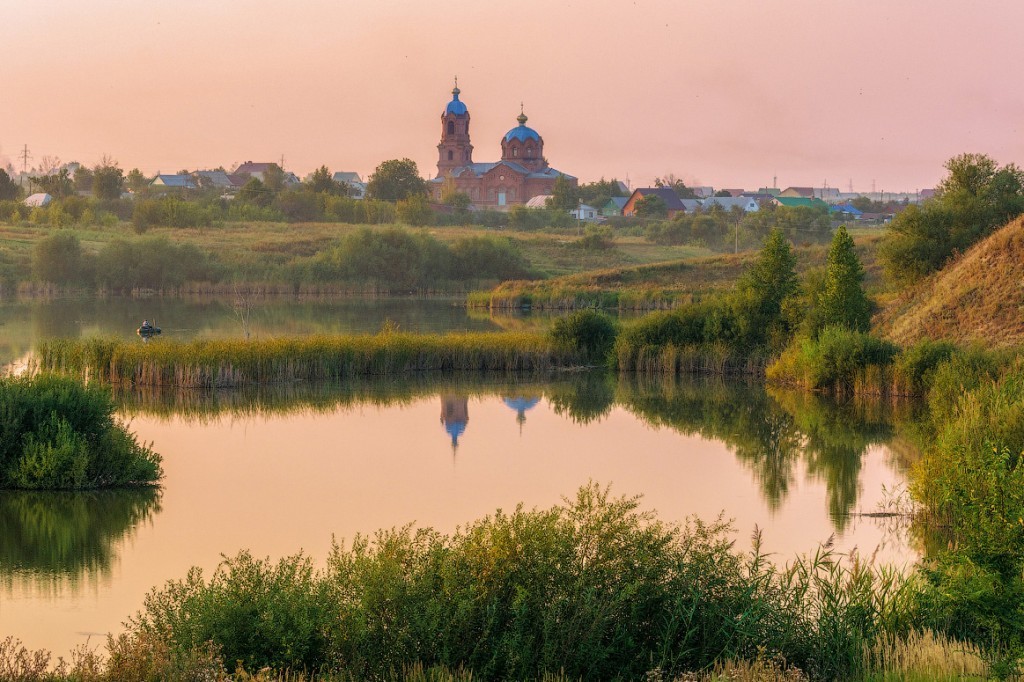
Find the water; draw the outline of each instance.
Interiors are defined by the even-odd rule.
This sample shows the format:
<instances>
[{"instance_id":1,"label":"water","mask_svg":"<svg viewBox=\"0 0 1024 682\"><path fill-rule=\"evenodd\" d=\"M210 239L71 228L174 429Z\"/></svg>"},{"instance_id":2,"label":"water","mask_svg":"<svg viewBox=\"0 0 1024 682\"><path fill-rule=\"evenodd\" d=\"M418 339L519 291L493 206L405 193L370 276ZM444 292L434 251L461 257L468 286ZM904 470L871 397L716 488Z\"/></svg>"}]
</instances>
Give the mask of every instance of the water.
<instances>
[{"instance_id":1,"label":"water","mask_svg":"<svg viewBox=\"0 0 1024 682\"><path fill-rule=\"evenodd\" d=\"M691 515L732 518L741 548L756 527L779 562L833 538L841 552L856 548L877 560L901 564L917 557L898 521L856 516L876 509L904 480L899 431L914 415L872 403L839 405L801 394L766 391L763 387L712 381L636 381L594 374L528 381L480 377L421 377L404 381L349 382L342 386L291 385L225 392L122 391L116 397L134 432L163 455L167 477L160 490L92 493L0 493L0 632L63 655L84 641L97 646L140 608L147 591L200 565L209 574L223 557L247 548L258 556L278 557L303 550L322 561L333 540L413 522L446 532L501 507L553 505L590 480L612 485L616 494L638 494L665 519L680 521ZM230 299L82 299L0 303L0 365L24 358L40 338L100 335L127 337L147 317L175 338L239 338L321 333L374 332L389 320L406 330L428 332L545 327L550 316L492 316L441 299L256 299L245 320Z\"/></svg>"},{"instance_id":2,"label":"water","mask_svg":"<svg viewBox=\"0 0 1024 682\"><path fill-rule=\"evenodd\" d=\"M415 299L387 298L331 298L327 299L278 297L252 298L248 311L230 298L216 297L177 298L84 297L41 300L0 301L0 366L22 359L40 339L59 337L115 336L134 339L136 330L145 318L162 328L163 336L181 339L206 338L243 338L246 331L254 338L291 335L376 332L388 321L398 324L401 330L414 332L497 331L503 328L546 324L550 317L541 315L510 315L492 316L486 311L466 309L459 299L445 298Z\"/></svg>"},{"instance_id":3,"label":"water","mask_svg":"<svg viewBox=\"0 0 1024 682\"><path fill-rule=\"evenodd\" d=\"M0 635L15 635L31 647L45 647L63 655L86 640L97 645L142 606L147 591L200 565L208 575L223 557L247 548L257 556L279 557L302 550L322 562L333 541L412 522L447 532L496 509L553 505L590 480L612 485L616 494L638 494L666 520L724 515L733 520L741 549L755 528L763 530L765 546L781 562L834 537L838 551L858 550L879 560L903 565L917 557L904 532L893 520L855 516L873 510L904 481L900 433L913 411L872 404L836 404L807 395L766 391L763 387L716 381L642 381L587 374L535 381L480 377L418 377L413 381L350 382L342 386L291 386L228 392L122 392L116 397L133 430L164 456L166 479L160 491L68 494L0 493Z\"/></svg>"}]
</instances>

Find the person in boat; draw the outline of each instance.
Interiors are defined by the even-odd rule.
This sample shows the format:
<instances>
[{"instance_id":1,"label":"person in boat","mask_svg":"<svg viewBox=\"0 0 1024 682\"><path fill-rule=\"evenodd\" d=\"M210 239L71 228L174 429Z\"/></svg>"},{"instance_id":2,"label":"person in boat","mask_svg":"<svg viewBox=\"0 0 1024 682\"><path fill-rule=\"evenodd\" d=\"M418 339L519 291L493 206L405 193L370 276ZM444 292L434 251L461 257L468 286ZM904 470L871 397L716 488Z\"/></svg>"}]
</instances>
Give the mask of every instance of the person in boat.
<instances>
[{"instance_id":1,"label":"person in boat","mask_svg":"<svg viewBox=\"0 0 1024 682\"><path fill-rule=\"evenodd\" d=\"M140 328L141 329L152 329L152 325L149 323L148 319L144 319L144 320Z\"/></svg>"}]
</instances>

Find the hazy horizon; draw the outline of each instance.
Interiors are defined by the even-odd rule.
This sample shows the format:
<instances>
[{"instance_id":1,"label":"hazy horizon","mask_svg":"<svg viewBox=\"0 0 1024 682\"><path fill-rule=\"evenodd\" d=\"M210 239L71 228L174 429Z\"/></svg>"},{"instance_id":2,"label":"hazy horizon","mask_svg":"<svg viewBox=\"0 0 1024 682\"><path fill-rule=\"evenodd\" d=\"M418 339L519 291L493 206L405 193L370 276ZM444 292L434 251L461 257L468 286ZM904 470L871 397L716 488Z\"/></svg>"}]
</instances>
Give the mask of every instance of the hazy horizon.
<instances>
[{"instance_id":1,"label":"hazy horizon","mask_svg":"<svg viewBox=\"0 0 1024 682\"><path fill-rule=\"evenodd\" d=\"M0 33L6 70L0 108L0 163L17 162L22 144L28 144L34 166L45 155L92 164L105 154L148 174L280 159L301 176L322 164L367 175L384 159L412 157L424 175L434 175L441 116L456 74L473 121L474 160L497 161L501 135L515 124L521 100L552 166L586 181L616 177L640 187L669 172L693 184L752 189L768 185L827 185L843 189L909 191L935 186L947 158L963 152L985 152L1004 164L1024 160L1024 90L1007 66L1024 63L1024 47L1016 34L1024 18L1024 3L868 0L700 3L666 0L488 3L454 0L444 4L388 0L366 5L314 0L287 5L257 0L140 5L116 0L0 2L5 11Z\"/></svg>"}]
</instances>

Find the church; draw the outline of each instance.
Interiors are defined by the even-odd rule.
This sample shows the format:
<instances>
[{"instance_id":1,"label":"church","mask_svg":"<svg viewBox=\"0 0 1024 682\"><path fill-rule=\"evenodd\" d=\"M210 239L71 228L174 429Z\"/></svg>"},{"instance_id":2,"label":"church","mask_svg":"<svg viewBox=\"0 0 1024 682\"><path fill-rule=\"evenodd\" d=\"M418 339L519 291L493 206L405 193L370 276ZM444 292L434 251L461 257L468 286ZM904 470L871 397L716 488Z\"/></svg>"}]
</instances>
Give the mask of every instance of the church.
<instances>
[{"instance_id":1,"label":"church","mask_svg":"<svg viewBox=\"0 0 1024 682\"><path fill-rule=\"evenodd\" d=\"M466 104L460 100L461 92L456 83L450 100L441 116L441 139L438 145L438 175L428 183L434 201L441 201L442 187L447 178L451 178L457 190L468 195L473 205L479 208L504 210L514 205L525 205L532 197L551 194L556 179L561 176L575 186L578 179L550 167L544 155L544 140L536 131L526 125L527 117L522 111L517 119L518 125L507 132L501 140L501 160L497 162L474 162L470 131L470 115Z\"/></svg>"}]
</instances>

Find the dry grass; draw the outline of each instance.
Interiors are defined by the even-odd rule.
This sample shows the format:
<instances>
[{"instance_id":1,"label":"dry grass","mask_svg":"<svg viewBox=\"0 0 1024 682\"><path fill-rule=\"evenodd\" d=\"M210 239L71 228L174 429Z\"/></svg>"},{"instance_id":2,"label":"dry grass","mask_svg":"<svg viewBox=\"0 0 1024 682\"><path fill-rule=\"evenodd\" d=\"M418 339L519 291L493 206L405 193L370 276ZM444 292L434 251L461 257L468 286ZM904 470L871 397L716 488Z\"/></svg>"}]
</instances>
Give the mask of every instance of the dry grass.
<instances>
[{"instance_id":1,"label":"dry grass","mask_svg":"<svg viewBox=\"0 0 1024 682\"><path fill-rule=\"evenodd\" d=\"M156 340L147 344L113 339L53 339L40 342L38 350L38 369L67 373L114 384L213 388L296 381L335 381L363 376L390 376L439 371L544 372L581 363L573 353L555 348L546 335L526 332L439 334L417 334L389 332L372 335L311 336L246 341L236 340L199 340L187 342Z\"/></svg>"},{"instance_id":2,"label":"dry grass","mask_svg":"<svg viewBox=\"0 0 1024 682\"><path fill-rule=\"evenodd\" d=\"M875 327L881 335L905 347L921 339L947 339L962 343L977 341L989 346L1009 346L1024 343L1024 218L1018 218L972 248L960 258L893 300L875 317Z\"/></svg>"},{"instance_id":3,"label":"dry grass","mask_svg":"<svg viewBox=\"0 0 1024 682\"><path fill-rule=\"evenodd\" d=\"M980 650L974 645L951 640L943 636L927 631L922 633L911 633L905 638L884 635L864 651L864 667L868 671L864 678L873 682L891 682L975 680L989 680L989 669Z\"/></svg>"}]
</instances>

